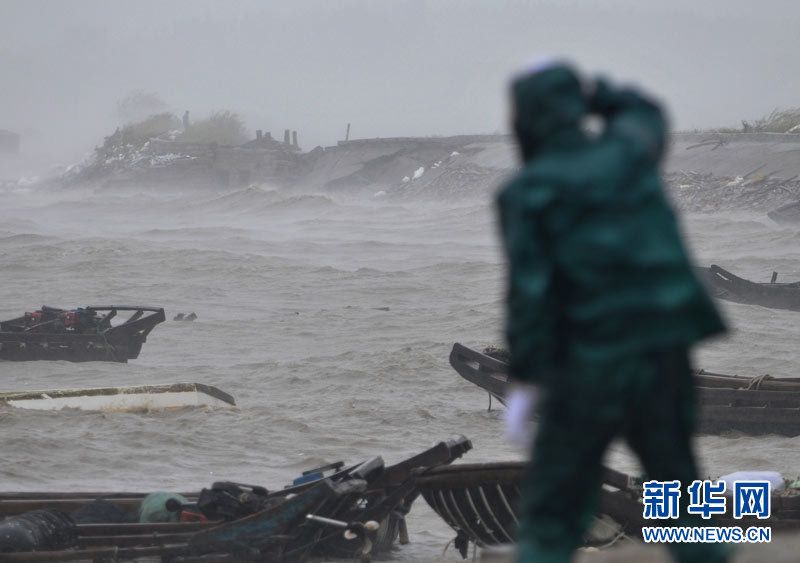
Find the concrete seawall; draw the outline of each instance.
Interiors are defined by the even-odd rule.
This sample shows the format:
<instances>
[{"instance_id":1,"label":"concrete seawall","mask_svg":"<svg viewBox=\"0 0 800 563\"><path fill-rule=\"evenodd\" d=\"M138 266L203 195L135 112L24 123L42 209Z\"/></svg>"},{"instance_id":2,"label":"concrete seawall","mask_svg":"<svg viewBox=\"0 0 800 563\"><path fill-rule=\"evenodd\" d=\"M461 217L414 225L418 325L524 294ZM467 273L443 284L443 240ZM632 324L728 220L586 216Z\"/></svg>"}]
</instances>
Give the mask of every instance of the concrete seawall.
<instances>
[{"instance_id":1,"label":"concrete seawall","mask_svg":"<svg viewBox=\"0 0 800 563\"><path fill-rule=\"evenodd\" d=\"M62 177L65 181L92 182L107 186L129 184L163 186L186 185L231 188L257 183L310 190L375 194L382 192L394 196L421 196L452 197L486 194L519 166L515 144L510 135L461 135L446 137L403 137L352 140L302 153L276 142L274 147L221 147L153 139L140 149L126 147ZM684 133L672 135L664 170L668 174L695 172L720 178L791 179L800 176L800 134L742 134Z\"/></svg>"},{"instance_id":2,"label":"concrete seawall","mask_svg":"<svg viewBox=\"0 0 800 563\"><path fill-rule=\"evenodd\" d=\"M489 135L471 135L450 137L367 139L343 142L307 155L308 170L300 180L301 184L313 189L385 191L410 195L434 191L440 195L474 193L492 188L517 167L516 150L511 136ZM787 179L800 175L800 135L784 134L721 134L680 133L672 135L664 170L668 174L683 172L695 172L721 177L754 176Z\"/></svg>"}]
</instances>

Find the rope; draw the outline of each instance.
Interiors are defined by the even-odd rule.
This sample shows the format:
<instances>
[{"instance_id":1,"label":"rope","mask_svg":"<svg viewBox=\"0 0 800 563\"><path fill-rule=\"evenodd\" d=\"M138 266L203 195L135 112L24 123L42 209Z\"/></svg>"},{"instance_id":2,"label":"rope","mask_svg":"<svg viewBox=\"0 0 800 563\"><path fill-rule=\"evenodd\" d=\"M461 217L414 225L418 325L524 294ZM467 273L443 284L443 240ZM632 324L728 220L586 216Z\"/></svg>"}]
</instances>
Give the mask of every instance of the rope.
<instances>
[{"instance_id":1,"label":"rope","mask_svg":"<svg viewBox=\"0 0 800 563\"><path fill-rule=\"evenodd\" d=\"M451 544L454 542L455 538L454 538L450 540L445 545L443 551L442 550L442 555L443 557L446 553Z\"/></svg>"}]
</instances>

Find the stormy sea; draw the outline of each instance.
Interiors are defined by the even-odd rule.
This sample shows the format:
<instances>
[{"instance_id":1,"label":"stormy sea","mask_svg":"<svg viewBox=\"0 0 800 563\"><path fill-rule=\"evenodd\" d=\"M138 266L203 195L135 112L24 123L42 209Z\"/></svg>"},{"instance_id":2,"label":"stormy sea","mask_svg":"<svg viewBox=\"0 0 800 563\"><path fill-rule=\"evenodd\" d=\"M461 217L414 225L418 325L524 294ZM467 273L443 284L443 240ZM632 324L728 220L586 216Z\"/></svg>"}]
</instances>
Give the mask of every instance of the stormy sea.
<instances>
[{"instance_id":1,"label":"stormy sea","mask_svg":"<svg viewBox=\"0 0 800 563\"><path fill-rule=\"evenodd\" d=\"M0 193L0 318L11 318L44 305L67 307L113 304L163 305L169 319L150 334L139 358L128 363L0 362L0 390L22 390L190 382L212 384L234 395L238 407L137 413L63 411L43 412L0 407L3 435L0 480L2 490L195 490L221 479L281 488L306 469L339 460L354 462L379 454L391 464L455 434L466 434L475 446L463 459L471 462L519 459L525 454L505 443L500 404L488 410L488 395L459 377L447 364L454 341L478 348L502 341L503 260L498 248L491 192L455 201L446 194L400 200L297 192L258 187L222 192L119 190L47 190L15 186ZM774 269L783 281L800 280L800 234L797 227L778 226L759 211L685 215L682 222L699 265L715 263L751 279L767 282ZM726 339L707 344L698 352L695 363L711 372L796 377L795 364L800 330L795 313L720 302L733 330ZM733 434L697 439L704 474L711 476L744 469L774 469L789 477L800 475L795 459L800 438L750 437ZM389 558L400 560L435 560L455 534L419 498L408 517L411 544L396 548ZM622 443L614 446L608 462L622 471L640 471ZM171 321L177 312L198 314L195 323ZM444 558L461 560L452 547Z\"/></svg>"}]
</instances>

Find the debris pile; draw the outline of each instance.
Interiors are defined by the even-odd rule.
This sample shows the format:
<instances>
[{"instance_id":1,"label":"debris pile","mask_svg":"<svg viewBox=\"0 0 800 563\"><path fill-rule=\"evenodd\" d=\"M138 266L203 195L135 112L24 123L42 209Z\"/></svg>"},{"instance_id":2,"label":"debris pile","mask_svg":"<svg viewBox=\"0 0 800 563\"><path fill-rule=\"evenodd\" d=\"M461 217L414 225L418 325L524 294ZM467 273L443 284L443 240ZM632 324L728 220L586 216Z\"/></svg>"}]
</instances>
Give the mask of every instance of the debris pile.
<instances>
[{"instance_id":1,"label":"debris pile","mask_svg":"<svg viewBox=\"0 0 800 563\"><path fill-rule=\"evenodd\" d=\"M243 142L240 122L234 113L222 112L190 125L184 124L182 129L179 120L171 114L156 115L138 123L119 128L111 135L84 161L67 169L60 179L66 184L89 183L108 185L119 185L134 183L139 186L191 186L232 187L248 185L253 182L287 183L303 170L295 131L292 141L279 142L259 129L254 140ZM285 138L290 138L288 129Z\"/></svg>"},{"instance_id":2,"label":"debris pile","mask_svg":"<svg viewBox=\"0 0 800 563\"><path fill-rule=\"evenodd\" d=\"M684 171L667 174L665 178L669 191L677 205L685 211L707 213L722 211L743 210L768 211L800 200L800 179L794 177L786 179L759 174L757 170L744 176L730 177L720 177L707 173Z\"/></svg>"},{"instance_id":3,"label":"debris pile","mask_svg":"<svg viewBox=\"0 0 800 563\"><path fill-rule=\"evenodd\" d=\"M152 116L140 122L116 129L114 133L104 138L103 144L95 148L94 152L80 163L68 167L62 178L67 183L117 179L121 176L131 176L149 168L165 168L180 162L196 160L197 156L176 151L163 152L155 149L156 141L173 142L182 135L177 119L169 113Z\"/></svg>"}]
</instances>

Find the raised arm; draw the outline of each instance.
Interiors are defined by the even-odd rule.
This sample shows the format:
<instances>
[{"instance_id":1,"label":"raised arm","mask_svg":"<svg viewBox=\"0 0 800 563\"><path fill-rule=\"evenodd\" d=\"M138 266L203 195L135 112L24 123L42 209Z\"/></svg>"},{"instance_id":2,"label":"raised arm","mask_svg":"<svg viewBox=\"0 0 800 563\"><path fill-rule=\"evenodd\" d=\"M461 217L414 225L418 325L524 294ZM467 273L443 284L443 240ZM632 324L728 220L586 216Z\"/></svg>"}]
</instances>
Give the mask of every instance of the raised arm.
<instances>
[{"instance_id":1,"label":"raised arm","mask_svg":"<svg viewBox=\"0 0 800 563\"><path fill-rule=\"evenodd\" d=\"M656 165L664 153L667 125L666 120L659 105L634 89L628 88L617 89L601 78L596 80L593 93L589 97L590 111L605 118L604 138L611 140L618 140L627 146L633 159Z\"/></svg>"}]
</instances>

